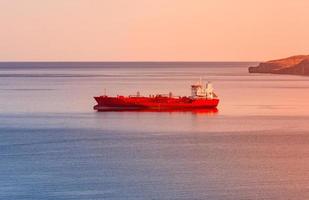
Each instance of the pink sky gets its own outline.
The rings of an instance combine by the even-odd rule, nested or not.
[[[304,0],[0,0],[0,23],[1,27],[0,38],[0,61],[128,61],[256,61],[284,57],[296,54],[309,54],[309,0]]]

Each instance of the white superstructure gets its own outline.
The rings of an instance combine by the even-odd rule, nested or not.
[[[212,99],[217,97],[214,92],[212,84],[209,82],[208,82],[205,84],[200,80],[197,84],[191,85],[191,97],[194,98],[203,98]]]

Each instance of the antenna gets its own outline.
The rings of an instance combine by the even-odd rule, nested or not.
[[[104,96],[106,96],[106,88],[104,88]]]

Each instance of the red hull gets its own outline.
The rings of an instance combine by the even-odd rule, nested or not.
[[[193,99],[186,97],[181,98],[165,97],[126,97],[120,96],[116,97],[100,96],[98,97],[94,97],[98,104],[94,108],[95,110],[102,111],[115,111],[120,110],[118,111],[127,110],[162,110],[160,111],[168,110],[166,111],[173,110],[183,110],[181,111],[200,109],[215,109],[219,103],[219,99],[203,99],[205,98],[197,99]]]

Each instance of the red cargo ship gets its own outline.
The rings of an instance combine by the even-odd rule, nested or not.
[[[139,91],[136,95],[128,96],[124,96],[110,97],[106,95],[94,97],[98,104],[94,108],[95,110],[102,111],[118,111],[141,110],[164,111],[173,111],[177,110],[188,111],[200,109],[206,109],[215,110],[219,102],[217,95],[213,92],[213,88],[210,83],[204,84],[201,81],[197,84],[191,85],[191,96],[186,96],[182,97],[178,96],[173,96],[171,92],[167,95],[157,94],[159,95],[150,95],[147,97],[140,96]]]

